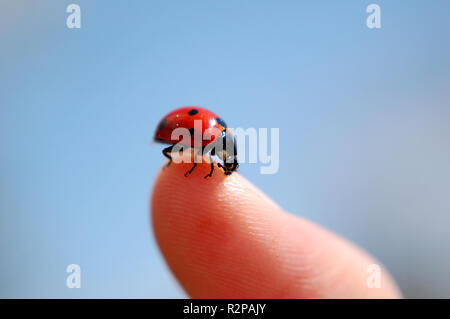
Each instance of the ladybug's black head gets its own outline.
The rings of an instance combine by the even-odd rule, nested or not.
[[[239,165],[237,159],[236,139],[231,133],[224,130],[222,133],[222,141],[223,147],[222,151],[218,154],[223,162],[223,167],[225,175],[230,175],[237,169]]]

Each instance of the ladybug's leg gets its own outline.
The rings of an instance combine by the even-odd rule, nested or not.
[[[162,150],[163,155],[167,158],[169,159],[169,161],[166,166],[167,167],[172,163],[171,150],[172,152],[173,145],[170,146]]]
[[[214,162],[212,161],[211,154],[209,154],[208,158],[209,156],[210,165],[211,169],[209,174],[204,177],[205,179],[212,176],[214,169]]]
[[[187,176],[192,173],[192,172],[195,168],[197,165],[197,164],[195,161],[191,169],[185,173],[185,176]]]
[[[201,149],[197,151],[194,156],[194,163],[191,169],[185,173],[185,176],[187,176],[192,173],[193,170],[195,169],[197,165],[197,161],[196,160],[197,156],[202,154],[202,149]]]

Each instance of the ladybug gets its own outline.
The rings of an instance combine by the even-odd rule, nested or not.
[[[180,143],[184,146],[191,148],[194,152],[194,157],[206,155],[209,157],[211,169],[209,174],[204,177],[206,178],[212,176],[214,169],[214,164],[211,157],[216,155],[223,163],[218,162],[218,166],[223,169],[225,175],[231,175],[238,167],[236,147],[236,141],[226,124],[222,119],[212,112],[206,109],[195,106],[185,106],[177,109],[169,113],[161,119],[155,132],[154,139],[157,142],[170,145],[162,150],[163,155],[169,159],[168,167],[172,162],[172,150],[176,144]],[[177,128],[183,128],[188,129],[191,137],[188,144],[181,137],[175,138],[172,137],[172,132]],[[191,174],[197,165],[197,161],[195,160],[191,169],[185,173],[185,177]],[[201,133],[201,144],[194,142],[194,136]],[[201,132],[196,132],[195,122],[201,125]]]

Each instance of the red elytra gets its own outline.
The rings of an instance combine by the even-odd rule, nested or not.
[[[214,113],[206,109],[194,106],[185,106],[177,109],[167,114],[160,122],[155,133],[155,140],[162,143],[171,144],[175,144],[182,141],[182,136],[172,136],[173,130],[177,128],[184,128],[190,131],[191,136],[191,140],[194,139],[195,121],[202,121],[197,123],[197,128],[201,123],[201,132],[195,132],[196,134],[201,134],[202,146],[206,146],[215,140],[227,127],[224,121]],[[193,141],[187,146],[194,146]]]
[[[224,121],[214,113],[204,108],[193,106],[185,106],[177,109],[167,114],[158,124],[154,137],[155,141],[171,145],[163,150],[163,155],[169,159],[168,165],[172,163],[171,151],[175,144],[183,142],[183,136],[179,134],[172,134],[175,129],[182,128],[188,129],[191,137],[189,145],[183,144],[192,148],[196,151],[196,155],[202,155],[207,145],[216,146],[219,137],[223,146],[220,150],[216,150],[216,147],[210,148],[211,150],[207,152],[209,157],[217,154],[223,163],[217,163],[224,171],[225,175],[229,175],[238,168],[235,140]],[[211,172],[204,178],[211,177],[215,166],[211,160]],[[186,176],[192,172],[197,164],[195,161],[193,167],[184,175]],[[229,149],[224,149],[228,142],[232,146],[233,152]],[[193,143],[197,138],[202,142],[198,144]],[[198,130],[201,124],[201,131]]]

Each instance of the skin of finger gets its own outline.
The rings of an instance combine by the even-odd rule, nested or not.
[[[209,165],[203,163],[198,165],[191,175],[183,176],[190,168],[191,164],[173,164],[160,172],[154,185],[151,205],[153,230],[160,249],[168,265],[180,283],[192,298],[396,298],[402,296],[388,272],[381,266],[380,287],[370,288],[367,283],[369,277],[368,266],[372,264],[382,265],[366,253],[349,242],[315,224],[287,213],[236,172],[226,178],[218,168],[211,178],[203,179],[209,172]]]

